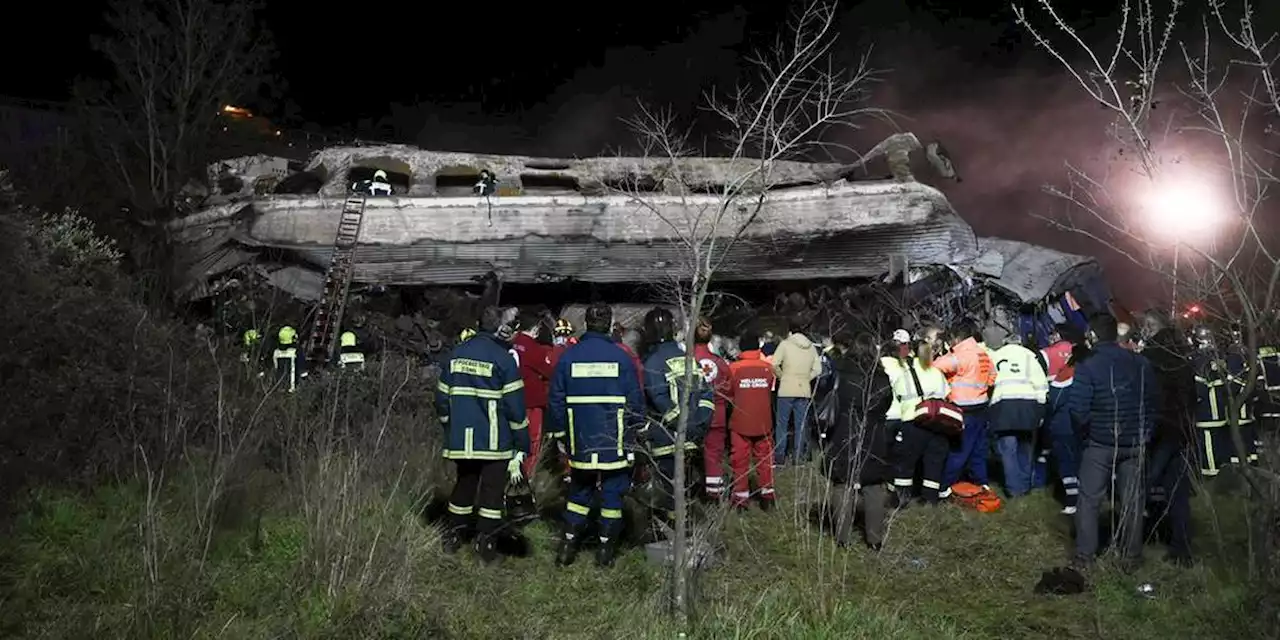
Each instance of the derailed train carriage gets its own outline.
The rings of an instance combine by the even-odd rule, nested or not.
[[[678,232],[662,219],[718,203],[725,188],[747,169],[743,164],[715,158],[662,159],[638,158],[554,159],[427,151],[403,146],[326,148],[301,167],[269,158],[247,158],[214,167],[210,182],[219,186],[205,208],[168,225],[182,257],[182,300],[219,300],[247,279],[256,279],[307,306],[321,301],[346,198],[353,187],[384,175],[392,195],[365,201],[350,274],[353,291],[366,293],[398,291],[466,288],[495,275],[504,285],[560,291],[585,286],[641,286],[681,279],[687,261]],[[793,294],[771,308],[726,308],[725,332],[746,322],[783,318],[795,296],[818,317],[818,332],[839,324],[831,317],[863,312],[886,301],[884,316],[896,326],[929,320],[945,322],[964,315],[991,318],[1024,335],[1042,339],[1052,321],[1080,321],[1088,312],[1106,308],[1109,298],[1096,261],[1012,240],[978,237],[937,188],[915,180],[909,143],[880,175],[867,166],[776,162],[769,183],[749,186],[767,192],[760,214],[733,209],[724,227],[743,231],[714,277],[718,287],[776,286]],[[622,299],[615,310],[619,322],[634,328],[653,300]],[[629,530],[633,539],[643,536],[645,490],[634,493]],[[565,305],[558,313],[576,317],[581,305]]]
[[[409,146],[380,146],[324,149],[303,166],[263,157],[230,160],[211,168],[210,182],[220,187],[202,210],[169,224],[181,261],[179,296],[186,301],[216,300],[247,279],[259,280],[307,305],[321,300],[347,193],[380,170],[390,183],[390,197],[370,197],[365,204],[350,276],[353,292],[470,287],[494,273],[504,285],[555,291],[559,302],[571,302],[584,285],[617,291],[681,279],[689,263],[678,230],[663,222],[720,202],[724,189],[750,168],[749,162],[714,158],[615,158],[557,159],[427,151]],[[1094,261],[1008,240],[978,238],[938,189],[915,180],[915,137],[901,133],[886,142],[888,169],[877,175],[873,166],[783,162],[772,164],[768,182],[747,187],[768,192],[761,211],[733,208],[722,227],[743,231],[714,275],[718,286],[816,289],[819,282],[844,295],[849,288],[887,290],[907,307],[926,301],[948,313],[989,313],[995,307],[1015,306],[1035,324],[1056,314],[1047,298],[1072,292],[1070,307],[1105,308],[1107,297]],[[475,195],[483,176],[493,177],[483,196]]]

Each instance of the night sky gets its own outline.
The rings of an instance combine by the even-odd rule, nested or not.
[[[744,9],[730,2],[677,2],[650,0],[643,3],[346,3],[329,8],[273,1],[264,16],[281,52],[276,71],[286,82],[290,104],[266,115],[295,127],[307,122],[334,129],[358,129],[363,137],[413,143],[430,148],[567,156],[599,154],[629,143],[630,135],[618,120],[631,114],[638,99],[693,114],[702,91],[714,85],[730,85],[739,74],[741,53],[772,39],[786,17],[786,3],[757,3],[774,9]],[[1102,114],[1016,26],[1006,1],[873,0],[850,3],[841,23],[841,54],[852,60],[872,44],[874,66],[887,72],[873,103],[900,113],[899,126],[925,139],[937,137],[948,146],[966,181],[939,185],[979,234],[1009,237],[1102,257],[1118,294],[1138,306],[1149,301],[1116,272],[1132,268],[1077,237],[1050,230],[1028,212],[1047,212],[1055,203],[1038,191],[1043,183],[1063,181],[1063,161],[1098,162],[1109,155]],[[97,71],[87,37],[100,27],[101,2],[81,2],[47,27],[38,62],[7,67],[4,95],[59,100],[73,76]],[[1110,34],[1114,1],[1097,10],[1086,3],[1060,2],[1089,38]],[[7,17],[9,27],[44,23],[49,17],[29,3]],[[887,125],[873,124],[847,142],[865,150],[892,131]],[[30,58],[29,45],[22,38],[0,37],[6,60]]]

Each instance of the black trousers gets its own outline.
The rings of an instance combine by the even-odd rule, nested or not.
[[[899,492],[909,493],[914,484],[915,470],[918,464],[922,466],[922,485],[921,496],[926,502],[935,503],[939,500],[939,492],[943,490],[942,483],[946,460],[950,452],[950,442],[947,437],[916,425],[912,422],[903,421],[901,425],[902,442],[897,446],[894,485]]]
[[[475,522],[475,531],[482,535],[496,531],[503,522],[508,460],[455,460],[457,476],[448,505],[450,526],[456,530],[468,530]]]
[[[656,473],[655,484],[658,491],[658,515],[662,517],[675,518],[675,490],[674,485],[675,467],[675,455],[669,455],[653,457],[654,469]]]
[[[1147,475],[1147,487],[1161,487],[1164,500],[1153,515],[1158,529],[1166,529],[1171,554],[1190,557],[1191,551],[1191,499],[1192,465],[1187,461],[1191,454],[1180,442],[1157,443],[1149,456]]]

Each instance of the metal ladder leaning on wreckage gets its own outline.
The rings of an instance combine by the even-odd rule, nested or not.
[[[353,193],[348,195],[341,213],[340,223],[335,239],[330,264],[327,271],[321,299],[316,314],[307,349],[308,359],[314,362],[328,362],[332,357],[332,350],[339,332],[348,297],[349,286],[354,270],[354,259],[367,198],[365,194]]]

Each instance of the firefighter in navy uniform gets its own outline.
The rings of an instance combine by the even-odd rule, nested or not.
[[[1245,450],[1243,456],[1238,452],[1233,441],[1231,441],[1229,462],[1236,463],[1245,462],[1255,466],[1259,460],[1259,438],[1257,421],[1259,398],[1265,396],[1264,387],[1260,382],[1255,381],[1246,397],[1245,393],[1248,381],[1249,367],[1241,330],[1236,325],[1231,331],[1231,343],[1228,347],[1226,360],[1230,393],[1239,405],[1238,422]]]
[[[659,307],[651,310],[644,318],[644,332],[651,349],[644,361],[645,376],[644,389],[650,415],[644,433],[657,476],[661,503],[657,506],[668,523],[674,519],[674,486],[676,439],[681,411],[679,401],[686,376],[686,355],[674,339],[674,318],[670,311]],[[685,448],[687,452],[696,450],[705,435],[714,409],[713,391],[699,371],[695,371],[691,377],[695,388],[690,390]]]
[[[502,523],[507,479],[519,480],[521,462],[530,449],[523,393],[523,382],[516,363],[501,335],[511,335],[502,326],[502,310],[490,306],[482,312],[479,332],[473,337],[457,345],[442,368],[435,398],[437,414],[445,431],[444,457],[455,462],[457,477],[448,505],[449,525],[442,542],[446,553],[457,552],[475,520],[476,552],[484,563],[497,559],[495,536]]]
[[[607,304],[593,304],[586,312],[586,331],[577,344],[567,349],[559,360],[553,374],[548,399],[547,419],[551,436],[561,441],[569,457],[570,474],[564,533],[556,559],[558,567],[573,563],[598,493],[599,505],[597,564],[606,567],[613,564],[623,524],[623,498],[631,483],[631,467],[644,414],[639,378],[632,359],[609,335],[613,313]]]
[[[1268,341],[1267,346],[1260,346],[1257,355],[1259,366],[1258,384],[1260,388],[1258,396],[1258,415],[1260,423],[1260,431],[1274,433],[1280,425],[1280,349],[1274,346],[1274,341]],[[1260,432],[1257,439],[1261,440]]]
[[[1226,465],[1241,462],[1233,442],[1228,417],[1230,399],[1235,396],[1239,404],[1238,422],[1248,448],[1253,451],[1251,459],[1257,461],[1256,453],[1253,449],[1254,421],[1254,403],[1252,398],[1239,398],[1244,386],[1243,374],[1247,371],[1247,362],[1238,349],[1232,349],[1224,354],[1219,352],[1210,330],[1202,325],[1192,332],[1197,351],[1193,359],[1197,393],[1195,425],[1197,429],[1197,446],[1202,475],[1208,477],[1217,476]]]

